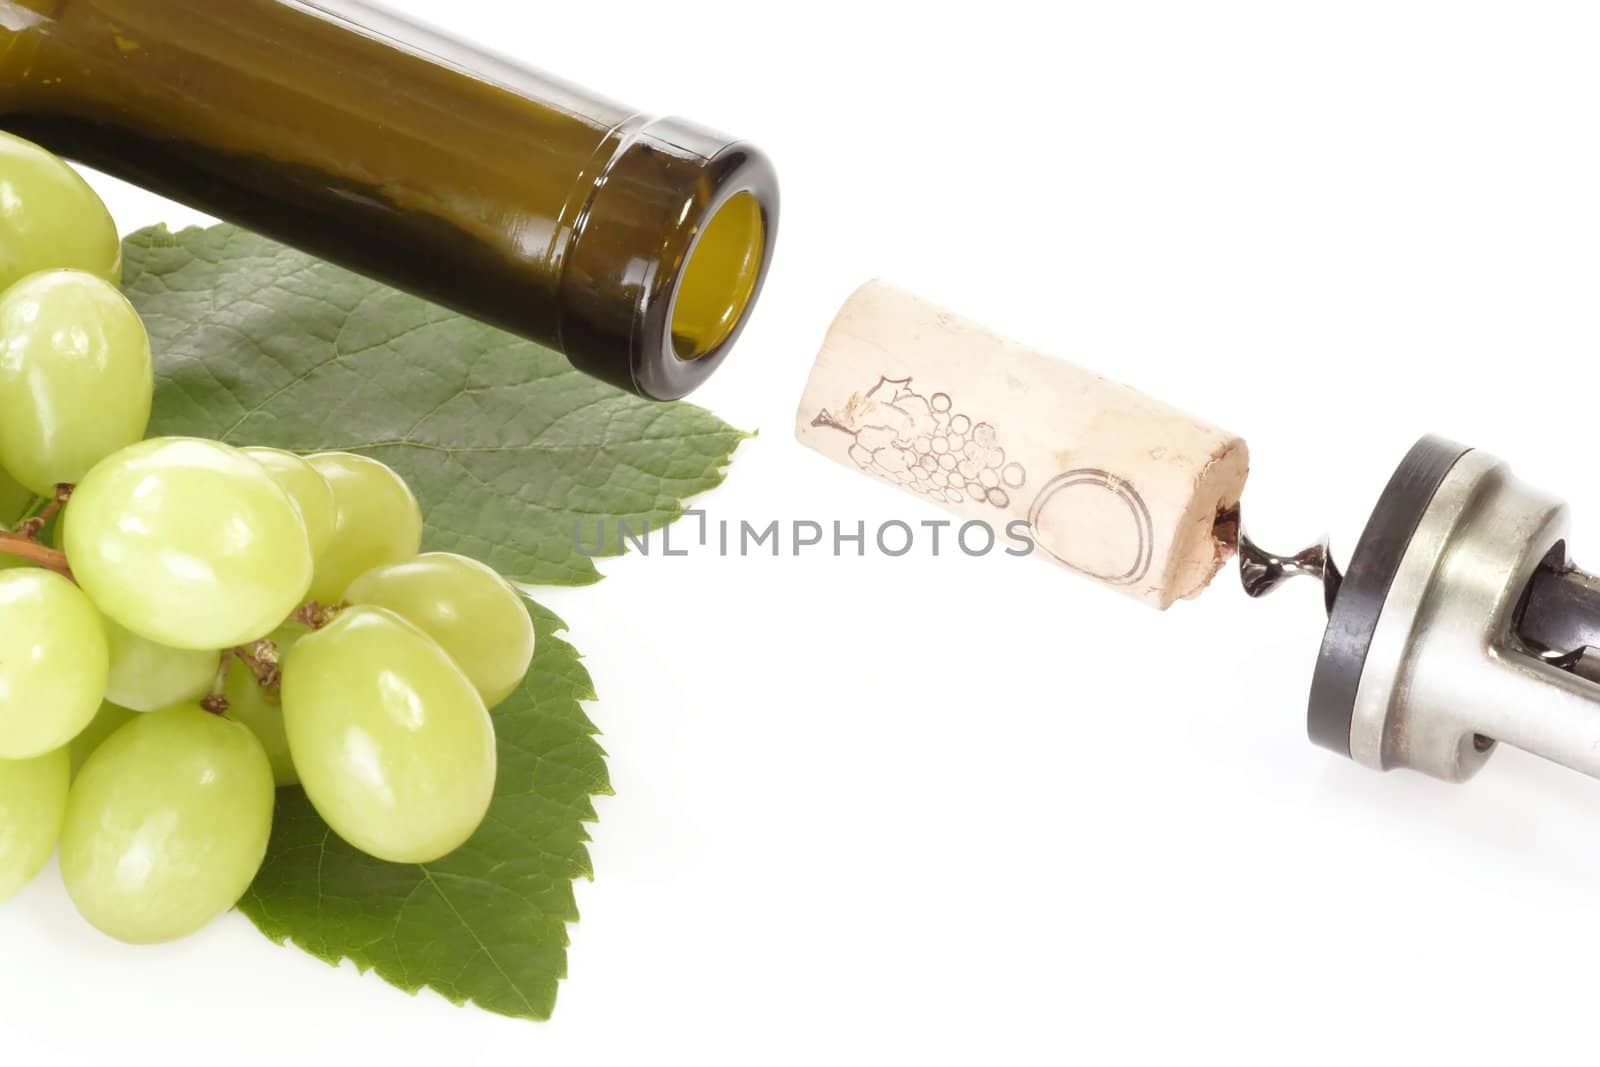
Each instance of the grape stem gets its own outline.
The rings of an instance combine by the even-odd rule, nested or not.
[[[17,524],[17,528],[13,533],[0,529],[0,553],[18,557],[72,579],[72,575],[65,554],[40,542],[39,536],[44,527],[55,517],[70,498],[74,487],[69,484],[58,484],[54,496],[34,515]]]
[[[72,575],[65,556],[62,552],[38,542],[34,537],[20,531],[15,533],[0,531],[0,553],[16,556],[70,579]]]
[[[262,639],[252,643],[228,649],[223,653],[212,692],[202,703],[202,707],[216,714],[224,714],[230,705],[223,692],[230,664],[235,660],[244,665],[260,688],[268,693],[276,695],[280,691],[282,683],[281,654],[277,643],[270,639]],[[343,603],[328,606],[312,601],[301,606],[293,615],[294,619],[313,629],[318,629],[326,625],[348,605]]]
[[[274,695],[280,691],[282,683],[281,654],[277,645],[272,639],[263,639],[249,644],[228,649],[223,654],[213,692],[201,705],[216,714],[224,714],[230,705],[222,692],[230,662],[236,660],[245,666],[261,689]],[[313,630],[327,625],[348,605],[343,603],[328,606],[312,601],[301,606],[292,617]]]
[[[295,619],[313,630],[318,630],[328,625],[344,610],[350,606],[346,601],[331,605],[323,605],[313,600],[301,606],[294,615]]]
[[[260,687],[267,690],[276,691],[281,683],[281,675],[277,645],[267,638],[245,646],[238,647],[231,650],[231,654],[242,662],[251,672]]]
[[[231,650],[226,650],[220,656],[219,663],[210,692],[201,702],[201,708],[215,715],[225,715],[231,704],[225,695],[226,680],[233,654]]]
[[[54,518],[70,499],[75,487],[71,484],[62,483],[56,485],[54,494],[36,514],[18,524],[16,533],[36,541],[43,528]]]

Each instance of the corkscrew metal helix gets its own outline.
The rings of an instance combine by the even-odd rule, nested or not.
[[[1247,594],[1262,597],[1294,577],[1320,579],[1329,618],[1311,687],[1307,722],[1312,740],[1374,769],[1410,768],[1448,781],[1464,781],[1478,771],[1501,742],[1600,778],[1600,578],[1578,569],[1567,559],[1565,503],[1515,478],[1505,463],[1486,453],[1428,436],[1407,454],[1381,496],[1344,572],[1336,566],[1326,539],[1288,557],[1267,552],[1241,532],[1239,540],[1240,576]]]
[[[1247,531],[1241,526],[1238,538],[1238,551],[1241,581],[1247,594],[1253,598],[1260,598],[1274,591],[1290,579],[1303,576],[1317,578],[1323,584],[1325,605],[1330,611],[1342,580],[1342,574],[1332,556],[1328,536],[1292,555],[1282,556],[1265,551],[1250,538]]]

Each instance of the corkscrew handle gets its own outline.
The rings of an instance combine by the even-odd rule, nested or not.
[[[1567,556],[1567,508],[1560,500],[1519,480],[1495,456],[1430,436],[1409,452],[1382,493],[1341,580],[1333,583],[1327,627],[1311,687],[1308,720],[1312,740],[1376,770],[1408,768],[1450,781],[1466,781],[1482,767],[1498,743],[1508,744],[1600,778],[1600,579],[1573,566]],[[1271,557],[1247,541],[1240,555],[1247,592],[1270,587]],[[1306,551],[1300,573],[1317,573],[1316,558],[1332,563],[1323,544]],[[1275,572],[1285,578],[1298,568],[1286,564]]]

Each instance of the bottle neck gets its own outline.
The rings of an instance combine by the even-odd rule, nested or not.
[[[644,395],[673,399],[696,387],[727,354],[765,275],[776,227],[777,183],[765,158],[747,146],[680,120],[651,121],[600,97],[355,0],[0,0],[0,125],[67,156],[561,350],[582,370]]]

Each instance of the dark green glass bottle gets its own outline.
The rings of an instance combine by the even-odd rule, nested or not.
[[[671,400],[694,389],[728,353],[758,294],[773,252],[778,212],[777,181],[768,159],[752,147],[680,119],[652,119],[360,0],[0,0],[0,126],[72,158],[556,348],[582,370],[645,396]]]

